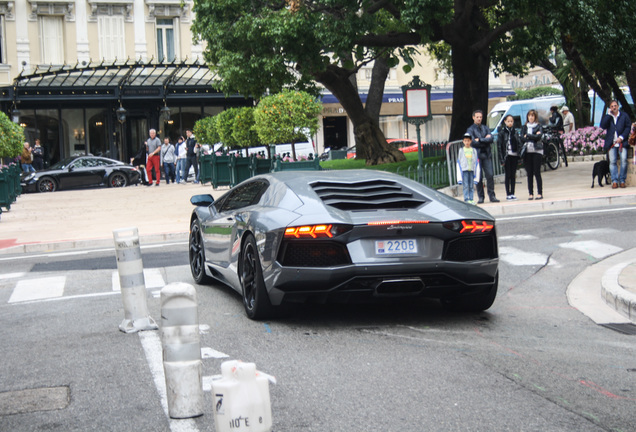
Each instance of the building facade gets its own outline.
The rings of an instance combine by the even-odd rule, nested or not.
[[[193,44],[190,28],[193,19],[192,0],[0,0],[0,103],[2,110],[25,128],[26,139],[31,143],[38,137],[45,151],[45,162],[47,166],[71,155],[88,153],[128,161],[146,140],[150,128],[156,129],[160,137],[168,137],[173,141],[200,118],[216,114],[231,106],[253,105],[253,101],[237,95],[227,97],[211,88],[214,77],[202,60],[202,46]]]

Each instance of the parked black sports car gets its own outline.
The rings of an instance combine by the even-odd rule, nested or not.
[[[119,161],[103,157],[85,156],[77,156],[64,159],[53,165],[50,168],[33,173],[22,173],[21,184],[24,191],[52,192],[59,189],[67,189],[106,185],[110,187],[124,187],[130,184],[137,184],[140,180],[140,172],[134,167]]]
[[[246,314],[253,319],[264,319],[273,315],[285,305],[293,302],[380,300],[399,297],[438,297],[446,307],[456,310],[477,311],[488,309],[495,300],[498,284],[498,250],[494,219],[483,209],[454,199],[415,182],[393,174],[369,170],[347,170],[343,171],[288,171],[256,176],[236,186],[216,201],[209,195],[197,195],[190,198],[195,207],[190,222],[189,259],[192,273],[196,283],[207,283],[215,279],[230,286],[242,295]]]

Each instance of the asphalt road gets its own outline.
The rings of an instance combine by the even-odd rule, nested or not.
[[[497,224],[501,259],[499,296],[490,311],[477,314],[454,314],[444,311],[435,300],[375,306],[312,305],[299,307],[289,319],[258,323],[245,318],[240,297],[228,288],[197,286],[204,375],[205,415],[191,420],[169,420],[161,390],[161,350],[158,332],[120,333],[117,327],[123,318],[122,298],[114,288],[116,266],[113,249],[0,257],[0,331],[4,347],[0,354],[0,430],[121,431],[213,431],[212,396],[209,390],[210,377],[220,373],[220,364],[229,358],[255,362],[259,370],[276,376],[278,383],[270,387],[275,431],[633,431],[636,420],[636,338],[598,326],[567,303],[565,293],[568,283],[588,265],[633,246],[634,231],[631,227],[635,208],[605,213],[580,212],[575,215],[529,215],[499,218]],[[167,282],[192,282],[186,256],[186,243],[142,247],[151,316],[160,319],[159,289]],[[17,296],[17,284],[36,279],[48,288],[48,297],[27,301]]]

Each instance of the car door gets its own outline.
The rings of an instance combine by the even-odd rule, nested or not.
[[[258,203],[268,184],[265,180],[254,180],[238,186],[233,189],[221,200],[214,204],[218,212],[215,218],[204,221],[202,229],[206,251],[206,258],[217,265],[227,268],[230,264],[232,255],[237,252],[240,245],[239,234],[249,217],[249,207]]]
[[[105,167],[100,165],[95,158],[79,158],[74,161],[67,167],[65,172],[60,175],[60,188],[65,189],[97,185],[102,182],[103,174]]]

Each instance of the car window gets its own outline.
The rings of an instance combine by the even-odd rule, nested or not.
[[[234,211],[241,208],[258,203],[261,197],[268,185],[267,181],[257,180],[240,186],[232,190],[223,200],[223,201],[217,209],[221,212]]]
[[[110,165],[109,161],[102,159],[92,159],[93,163],[94,163],[93,166],[101,167],[104,166],[108,166]]]

